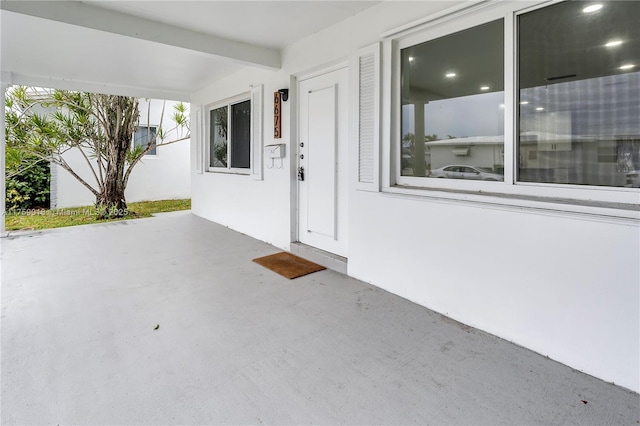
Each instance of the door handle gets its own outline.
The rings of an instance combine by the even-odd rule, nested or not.
[[[297,171],[298,175],[298,180],[300,181],[304,181],[304,168],[301,166],[299,166]]]

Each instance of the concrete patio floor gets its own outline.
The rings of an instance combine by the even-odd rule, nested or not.
[[[281,250],[185,212],[144,219],[55,230],[2,239],[1,424],[488,424],[639,424],[640,404],[638,394],[576,371],[523,348],[454,321],[370,285],[329,270],[293,280],[285,279],[250,260]]]

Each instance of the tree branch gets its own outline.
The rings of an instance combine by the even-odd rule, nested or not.
[[[169,141],[170,142],[165,142],[156,145],[157,147],[169,145],[185,140],[189,139],[191,138],[190,134],[185,136],[184,137]]]
[[[100,193],[73,171],[66,161],[62,157],[56,158],[51,156],[47,156],[36,152],[32,152],[32,154],[44,160],[50,161],[60,166],[70,173],[74,177],[97,197]]]
[[[27,167],[19,168],[14,172],[10,173],[6,175],[6,179],[9,179],[26,171],[30,169],[45,160],[39,157],[37,158],[40,158],[36,161],[34,161],[26,166]]]
[[[129,165],[126,170],[124,174],[123,181],[125,187],[127,186],[129,177],[132,171],[135,166],[141,159],[145,154],[148,151],[142,151],[138,156],[134,158],[134,159]]]
[[[101,181],[99,180],[94,168],[89,159],[84,151],[81,146],[81,144],[77,144],[76,146],[81,153],[90,169],[99,187],[101,187]]]

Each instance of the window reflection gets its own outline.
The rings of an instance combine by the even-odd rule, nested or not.
[[[504,97],[503,22],[499,20],[402,50],[402,118],[401,175],[423,177],[503,181],[504,159]]]
[[[210,166],[227,168],[227,107],[225,106],[210,111],[210,138],[211,142],[210,149]]]
[[[156,126],[140,126],[134,134],[134,142],[133,146],[136,148],[139,147],[143,150],[147,148],[150,141],[152,142],[152,148],[144,155],[156,155],[156,142],[155,142],[157,130]]]
[[[250,136],[251,102],[248,100],[237,104],[231,105],[232,115],[232,132],[231,167],[236,168],[250,168]]]
[[[585,13],[580,2],[569,2],[552,6],[522,15],[519,19],[519,108],[518,177],[519,181],[620,187],[625,186],[640,187],[636,173],[640,168],[640,30],[636,20],[640,13],[640,2],[604,2],[602,8],[592,13]]]

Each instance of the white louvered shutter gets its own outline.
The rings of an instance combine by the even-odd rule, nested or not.
[[[203,155],[205,144],[206,132],[204,131],[203,110],[203,106],[194,106],[192,103],[192,117],[193,121],[191,126],[192,130],[192,146],[195,150],[195,157],[194,159],[195,163],[194,167],[197,174],[203,174],[203,166],[204,162]]]
[[[357,184],[356,188],[362,190],[379,191],[380,159],[380,52],[381,46],[379,42],[358,51],[356,60],[358,76],[358,162]]]
[[[261,85],[252,87],[251,94],[251,171],[252,177],[256,180],[263,180],[263,94],[263,85]]]

